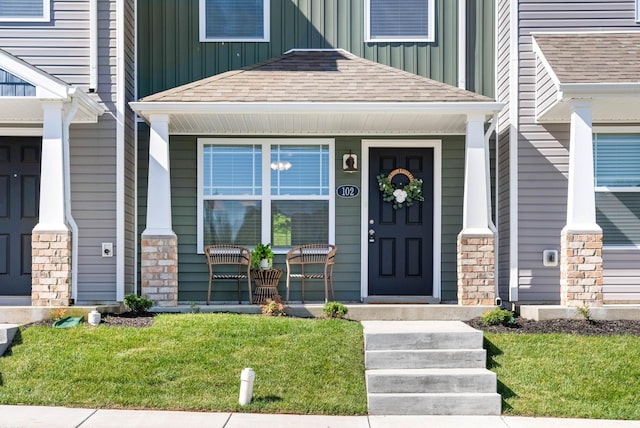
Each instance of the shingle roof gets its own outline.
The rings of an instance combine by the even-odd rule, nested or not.
[[[534,38],[547,61],[561,83],[640,83],[640,32],[627,33],[575,33],[553,34],[534,34]]]
[[[361,58],[343,50],[312,50],[308,51],[294,50],[274,59],[242,69],[227,72],[148,96],[140,100],[146,102],[203,102],[207,103],[278,102],[486,102],[493,99],[449,85]]]

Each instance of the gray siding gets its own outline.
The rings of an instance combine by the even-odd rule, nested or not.
[[[135,235],[134,231],[135,189],[135,148],[134,143],[135,117],[130,110],[125,114],[125,160],[125,190],[124,201],[118,201],[116,192],[116,132],[117,90],[116,71],[117,55],[115,39],[117,13],[115,0],[98,0],[98,92],[92,96],[108,110],[96,124],[72,125],[70,131],[72,213],[79,229],[78,234],[78,303],[114,302],[116,298],[116,257],[101,258],[101,242],[113,242],[115,255],[125,250],[125,282],[128,291],[133,289]],[[89,83],[89,0],[52,0],[52,18],[50,23],[0,23],[0,43],[3,49],[50,74],[83,90],[87,90]],[[127,53],[125,60],[127,85],[124,103],[134,98],[134,0],[125,0],[125,17],[129,22],[125,30]],[[116,248],[116,205],[125,202],[125,248]]]
[[[498,200],[497,217],[498,239],[497,255],[498,261],[498,277],[499,295],[503,301],[507,301],[509,296],[510,258],[510,219],[511,219],[509,207],[510,202],[509,185],[510,176],[509,159],[510,152],[509,143],[508,130],[498,136],[498,148],[497,152],[498,162],[497,172],[498,176],[497,182],[498,188],[497,196]]]
[[[536,114],[539,115],[554,104],[557,99],[557,88],[552,79],[547,69],[543,65],[539,58],[536,61],[536,81],[537,79],[536,88]]]
[[[509,112],[509,103],[510,89],[509,85],[510,43],[510,10],[509,1],[501,0],[496,5],[497,23],[496,54],[496,100],[506,105],[499,114],[498,131],[499,133],[503,132],[508,126]]]
[[[569,124],[541,126],[535,123],[535,106],[536,60],[532,50],[531,33],[546,31],[572,31],[629,30],[640,29],[635,22],[634,10],[635,4],[634,0],[620,1],[567,1],[545,2],[533,0],[519,0],[519,7],[519,103],[519,156],[518,195],[519,234],[518,238],[520,299],[521,303],[546,302],[559,303],[559,268],[546,268],[542,266],[542,249],[559,249],[561,228],[566,224],[566,193],[567,181]],[[607,284],[613,286],[614,276],[606,272]],[[605,271],[610,262],[605,258]],[[612,296],[607,286],[604,292]]]
[[[640,265],[640,251],[636,250],[614,250],[605,248],[603,251],[603,285],[604,300],[608,303],[640,303],[640,274],[637,269]]]
[[[172,136],[170,142],[171,159],[173,231],[178,235],[179,263],[178,269],[179,301],[205,301],[208,278],[204,255],[196,253],[197,179],[197,136]],[[456,267],[456,238],[462,227],[462,192],[464,168],[464,137],[443,137],[442,170],[442,265],[442,301],[455,301],[457,292]],[[334,285],[337,299],[343,301],[360,301],[361,254],[360,249],[361,197],[351,199],[336,198],[336,244],[338,248]],[[145,228],[146,210],[148,150],[149,127],[140,123],[139,130],[139,180],[138,185],[139,221],[138,225],[140,233]],[[335,157],[336,165],[335,184],[360,184],[360,174],[344,174],[341,170],[342,154],[350,150],[361,158],[361,137],[335,137],[336,146]],[[212,301],[235,301],[237,295],[234,282],[220,284],[212,294]],[[323,300],[322,282],[312,281],[305,288],[305,300]],[[284,269],[284,255],[276,255],[274,266]],[[291,300],[300,300],[299,285],[292,287]],[[284,291],[284,278],[280,284],[280,292]],[[244,290],[243,299],[249,298]]]

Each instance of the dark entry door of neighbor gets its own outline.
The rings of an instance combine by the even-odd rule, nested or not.
[[[40,174],[41,138],[0,137],[0,295],[13,296],[31,295],[31,233],[38,221]]]
[[[434,156],[432,148],[370,148],[369,175],[368,264],[369,295],[424,296],[433,296],[433,166]],[[380,174],[387,176],[394,171],[392,183],[396,189],[404,187],[410,179],[406,172],[415,178],[423,180],[423,202],[415,202],[409,208],[405,205],[395,210],[392,202],[384,201],[377,179]]]

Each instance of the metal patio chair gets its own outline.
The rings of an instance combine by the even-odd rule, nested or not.
[[[247,279],[250,304],[252,301],[251,280],[250,276],[251,256],[251,251],[247,248],[241,246],[226,244],[208,245],[204,250],[209,271],[209,280],[206,305],[209,305],[212,285],[213,280],[237,280],[238,298],[239,303],[241,303],[241,280]],[[237,271],[222,270],[218,271],[216,268],[223,265],[237,266]]]
[[[331,289],[332,300],[335,300],[333,284],[333,270],[337,246],[329,244],[307,244],[294,247],[287,253],[286,258],[287,275],[286,282],[286,302],[289,302],[290,282],[291,279],[301,279],[301,299],[304,304],[304,288],[306,279],[324,279],[325,302],[328,302],[328,285]],[[300,272],[293,272],[294,267],[299,266]]]

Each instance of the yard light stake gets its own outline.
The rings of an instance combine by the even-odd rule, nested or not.
[[[241,380],[239,398],[239,405],[244,406],[250,403],[252,399],[253,385],[255,377],[255,371],[251,368],[244,368],[241,373]]]

